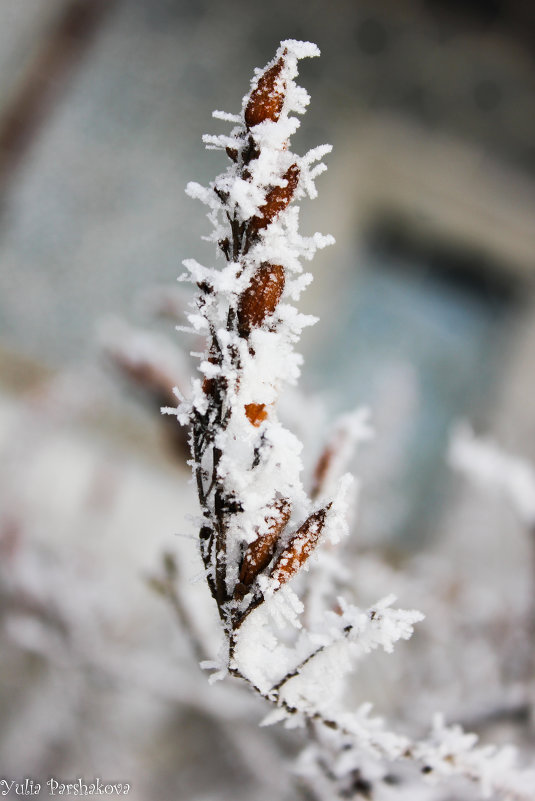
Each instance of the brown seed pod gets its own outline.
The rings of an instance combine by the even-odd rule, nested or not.
[[[340,440],[335,442],[327,444],[320,456],[316,464],[313,475],[312,487],[310,495],[313,500],[317,498],[321,493],[326,483],[338,450],[341,444]]]
[[[259,328],[267,317],[273,314],[284,290],[285,280],[284,268],[280,265],[273,265],[263,262],[253,275],[249,284],[240,297],[237,311],[238,331],[241,337],[247,338],[253,328]]]
[[[254,233],[266,227],[288,206],[291,201],[299,181],[300,171],[297,164],[292,164],[282,177],[287,181],[286,186],[275,186],[270,189],[266,196],[265,204],[259,208],[260,215],[252,218],[249,224],[251,232]]]
[[[248,129],[266,120],[278,121],[284,102],[285,85],[277,86],[277,82],[284,64],[282,56],[275,64],[261,75],[255,87],[251,93],[244,114],[246,125]]]
[[[244,588],[248,587],[262,570],[267,566],[273,555],[280,535],[288,522],[291,512],[291,506],[289,501],[285,499],[278,499],[269,507],[266,519],[268,526],[267,533],[260,536],[252,543],[248,547],[244,555],[240,571],[239,579],[240,583],[236,589],[237,597],[244,592]]]
[[[292,537],[286,547],[279,556],[271,572],[270,577],[281,585],[285,583],[295,575],[308,558],[317,545],[325,523],[326,516],[332,504],[328,505],[309,516]]]
[[[245,412],[247,417],[249,421],[253,426],[257,427],[267,418],[268,414],[266,409],[265,404],[250,403],[245,405]]]

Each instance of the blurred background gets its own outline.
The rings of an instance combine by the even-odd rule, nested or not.
[[[292,148],[297,152],[328,141],[334,145],[316,202],[302,208],[302,230],[335,234],[337,245],[317,255],[302,309],[322,318],[301,342],[306,361],[302,389],[308,397],[311,421],[360,405],[371,407],[377,437],[357,459],[363,486],[356,536],[360,550],[380,549],[389,563],[401,563],[423,549],[444,553],[495,586],[499,578],[509,612],[512,593],[528,594],[531,546],[517,519],[499,498],[479,496],[448,469],[445,456],[452,425],[463,419],[526,459],[535,459],[535,73],[535,6],[527,0],[315,0],[306,3],[181,0],[0,0],[0,555],[0,776],[95,776],[131,782],[134,798],[229,799],[286,798],[286,783],[258,765],[282,760],[279,740],[255,731],[260,711],[251,701],[216,688],[210,703],[190,642],[155,589],[162,551],[180,553],[184,603],[196,617],[205,605],[203,584],[187,584],[200,570],[193,543],[195,505],[180,433],[158,420],[158,406],[172,402],[172,386],[188,387],[190,342],[173,333],[188,300],[175,284],[182,258],[213,259],[213,251],[199,238],[209,230],[202,208],[182,193],[187,181],[209,182],[224,166],[222,154],[203,151],[201,134],[225,131],[225,123],[210,119],[212,109],[237,112],[255,66],[264,66],[284,37],[317,42],[323,57],[301,64],[301,81],[313,100]],[[214,622],[208,609],[200,622],[208,639]]]

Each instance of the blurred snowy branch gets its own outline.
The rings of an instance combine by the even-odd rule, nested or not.
[[[449,459],[452,467],[464,473],[471,479],[485,487],[502,492],[510,501],[523,522],[530,528],[535,528],[535,469],[527,461],[507,453],[491,440],[477,437],[467,425],[460,425],[452,434],[449,453]]]

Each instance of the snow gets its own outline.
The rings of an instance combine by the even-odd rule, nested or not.
[[[535,527],[535,469],[527,461],[507,453],[490,439],[477,438],[467,425],[459,425],[453,433],[450,444],[449,460],[452,467],[466,474],[476,482],[484,487],[501,491],[510,501],[524,523],[530,527]]]
[[[226,151],[231,164],[207,188],[191,181],[186,192],[209,207],[212,230],[207,237],[227,259],[221,270],[186,258],[184,277],[199,288],[189,318],[192,329],[207,334],[206,352],[197,355],[201,379],[193,380],[190,398],[179,406],[179,419],[191,422],[194,469],[203,519],[202,554],[212,595],[217,605],[225,637],[218,659],[202,666],[214,670],[212,682],[230,673],[243,679],[275,707],[263,724],[284,721],[286,726],[319,726],[322,734],[302,762],[311,777],[327,755],[335,770],[329,781],[346,782],[363,759],[410,760],[432,778],[458,776],[480,784],[482,791],[511,790],[519,775],[507,751],[477,747],[475,737],[436,719],[430,735],[417,741],[389,729],[380,718],[372,717],[370,703],[349,711],[341,702],[346,675],[375,649],[391,653],[399,640],[408,640],[423,616],[419,611],[392,608],[396,597],[389,595],[365,610],[332,593],[345,577],[344,569],[327,549],[347,534],[350,509],[358,484],[346,470],[357,446],[372,437],[368,411],[359,409],[336,420],[317,468],[312,498],[303,485],[302,443],[278,420],[277,405],[282,389],[298,381],[302,359],[294,349],[303,329],[317,319],[300,313],[294,304],[311,280],[301,263],[335,241],[327,234],[300,235],[298,200],[317,195],[315,180],[326,168],[320,160],[332,150],[322,144],[301,157],[291,152],[290,141],[309,102],[308,94],[295,83],[298,59],[320,55],[316,45],[285,39],[266,68],[256,71],[239,115],[216,111],[215,118],[236,124],[229,135],[204,135],[205,146]],[[513,479],[505,482],[504,459],[487,451],[476,469],[490,480],[505,483],[525,516],[535,518],[535,493],[530,472],[516,464]],[[266,560],[249,561],[246,581],[243,569],[245,550],[269,532],[277,502],[288,511]],[[465,440],[453,457],[460,466],[478,462]],[[419,790],[406,798],[423,797]]]
[[[300,442],[277,420],[276,404],[284,383],[295,384],[299,376],[302,358],[293,350],[303,328],[317,322],[313,316],[300,314],[292,304],[310,282],[312,276],[302,273],[301,258],[311,259],[316,250],[332,243],[332,238],[318,233],[304,238],[298,232],[298,208],[283,208],[254,241],[248,251],[222,269],[203,266],[193,259],[183,261],[187,272],[183,279],[210,286],[213,292],[199,295],[188,318],[193,330],[214,335],[221,355],[218,364],[214,364],[209,349],[200,358],[200,372],[208,379],[220,378],[225,381],[229,418],[225,427],[217,432],[214,440],[221,452],[217,473],[230,495],[240,498],[241,508],[232,521],[227,550],[228,557],[239,554],[239,544],[250,540],[263,523],[266,508],[276,493],[290,500],[296,514],[306,515],[308,507],[300,475],[302,470]],[[213,231],[207,239],[218,242],[225,237],[232,241],[233,233],[228,219],[244,222],[258,216],[271,187],[288,188],[288,181],[282,177],[294,164],[299,168],[299,179],[294,195],[296,199],[317,194],[313,180],[325,167],[315,164],[332,149],[326,145],[315,148],[302,158],[291,152],[287,142],[300,123],[294,115],[303,113],[309,101],[307,93],[295,84],[298,59],[319,55],[316,45],[285,39],[266,71],[282,58],[283,64],[276,87],[284,86],[284,100],[278,120],[265,119],[247,131],[242,118],[250,96],[244,96],[241,116],[218,111],[213,116],[237,124],[230,135],[204,136],[205,145],[242,153],[251,139],[258,156],[248,161],[246,170],[238,163],[232,163],[208,188],[191,181],[187,186],[187,194],[209,206]],[[229,311],[236,309],[240,295],[249,283],[257,264],[283,264],[287,279],[282,298],[274,313],[244,339],[228,328]],[[180,419],[207,409],[202,382],[196,382],[189,401],[180,410]],[[251,403],[267,409],[267,419],[253,428],[244,409]],[[253,90],[264,71],[258,71],[252,83]]]

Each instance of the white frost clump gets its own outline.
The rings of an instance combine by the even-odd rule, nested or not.
[[[217,669],[216,679],[227,673],[243,680],[275,708],[263,723],[284,720],[287,726],[305,726],[319,738],[303,760],[310,777],[316,769],[331,788],[324,798],[357,797],[358,788],[372,787],[374,773],[367,760],[407,760],[435,776],[456,775],[481,783],[483,789],[510,789],[511,779],[503,752],[475,749],[474,737],[436,724],[431,737],[418,742],[388,729],[380,718],[371,717],[370,703],[349,712],[340,702],[345,675],[373,650],[382,649],[390,653],[398,640],[409,639],[422,613],[392,608],[393,595],[364,610],[341,598],[338,591],[347,573],[328,550],[347,532],[348,505],[355,486],[352,477],[344,474],[356,445],[371,436],[367,413],[361,410],[338,419],[313,472],[310,495],[303,484],[302,442],[278,420],[277,403],[282,386],[297,382],[302,358],[293,351],[303,328],[316,320],[299,312],[293,305],[312,278],[302,270],[302,262],[334,240],[320,233],[306,238],[299,233],[299,209],[291,202],[316,195],[315,179],[326,167],[319,161],[331,148],[324,144],[300,158],[290,150],[290,140],[310,99],[295,82],[298,59],[320,54],[315,44],[285,40],[264,70],[257,70],[239,115],[216,111],[215,118],[236,124],[229,135],[205,135],[205,146],[225,151],[231,163],[207,188],[190,182],[187,193],[207,205],[212,229],[208,237],[226,259],[220,270],[187,259],[185,279],[199,288],[188,320],[193,331],[207,335],[207,348],[200,356],[200,379],[193,380],[191,397],[178,408],[179,421],[190,424],[193,468],[202,514],[199,544],[207,581],[221,620],[226,643],[216,662],[203,665]],[[487,765],[489,755],[502,770]]]
[[[229,135],[204,136],[206,147],[241,154],[207,188],[193,182],[188,184],[186,192],[208,206],[212,230],[207,239],[217,244],[228,241],[227,265],[220,269],[204,267],[191,258],[184,261],[187,272],[182,279],[210,287],[211,291],[197,299],[188,320],[194,330],[216,339],[220,350],[219,364],[215,364],[210,348],[202,355],[199,369],[206,379],[218,378],[226,382],[226,402],[229,418],[218,432],[216,443],[221,455],[218,465],[218,475],[232,493],[240,498],[241,512],[234,517],[227,541],[228,559],[262,527],[268,505],[273,501],[274,493],[290,500],[296,515],[305,516],[310,509],[301,481],[301,443],[278,422],[275,405],[284,383],[294,384],[299,376],[302,359],[293,350],[303,328],[316,322],[315,318],[299,313],[293,304],[312,277],[302,273],[301,259],[310,260],[318,249],[333,243],[333,238],[318,233],[305,238],[298,232],[299,210],[295,205],[282,208],[248,243],[236,243],[239,228],[259,216],[273,187],[287,188],[289,180],[282,177],[295,166],[299,176],[292,200],[316,196],[314,180],[326,167],[318,161],[332,149],[327,145],[315,148],[303,157],[295,155],[288,146],[288,140],[301,124],[295,114],[303,114],[310,98],[295,82],[298,59],[320,55],[318,48],[312,44],[287,40],[282,42],[273,61],[263,71],[257,70],[252,83],[253,90],[262,74],[278,63],[283,63],[275,85],[285,97],[277,119],[268,119],[249,127],[244,120],[251,95],[244,96],[241,115],[231,115],[218,111],[214,117],[237,123]],[[285,273],[284,289],[274,314],[245,337],[229,326],[229,315],[235,314],[240,299],[261,264],[282,265]],[[207,407],[202,382],[196,382],[192,398],[179,411],[182,420]],[[252,404],[265,407],[269,415],[257,427],[252,426],[244,410]],[[252,471],[253,453],[261,446],[260,462]],[[247,149],[254,150],[256,158],[248,158]]]

